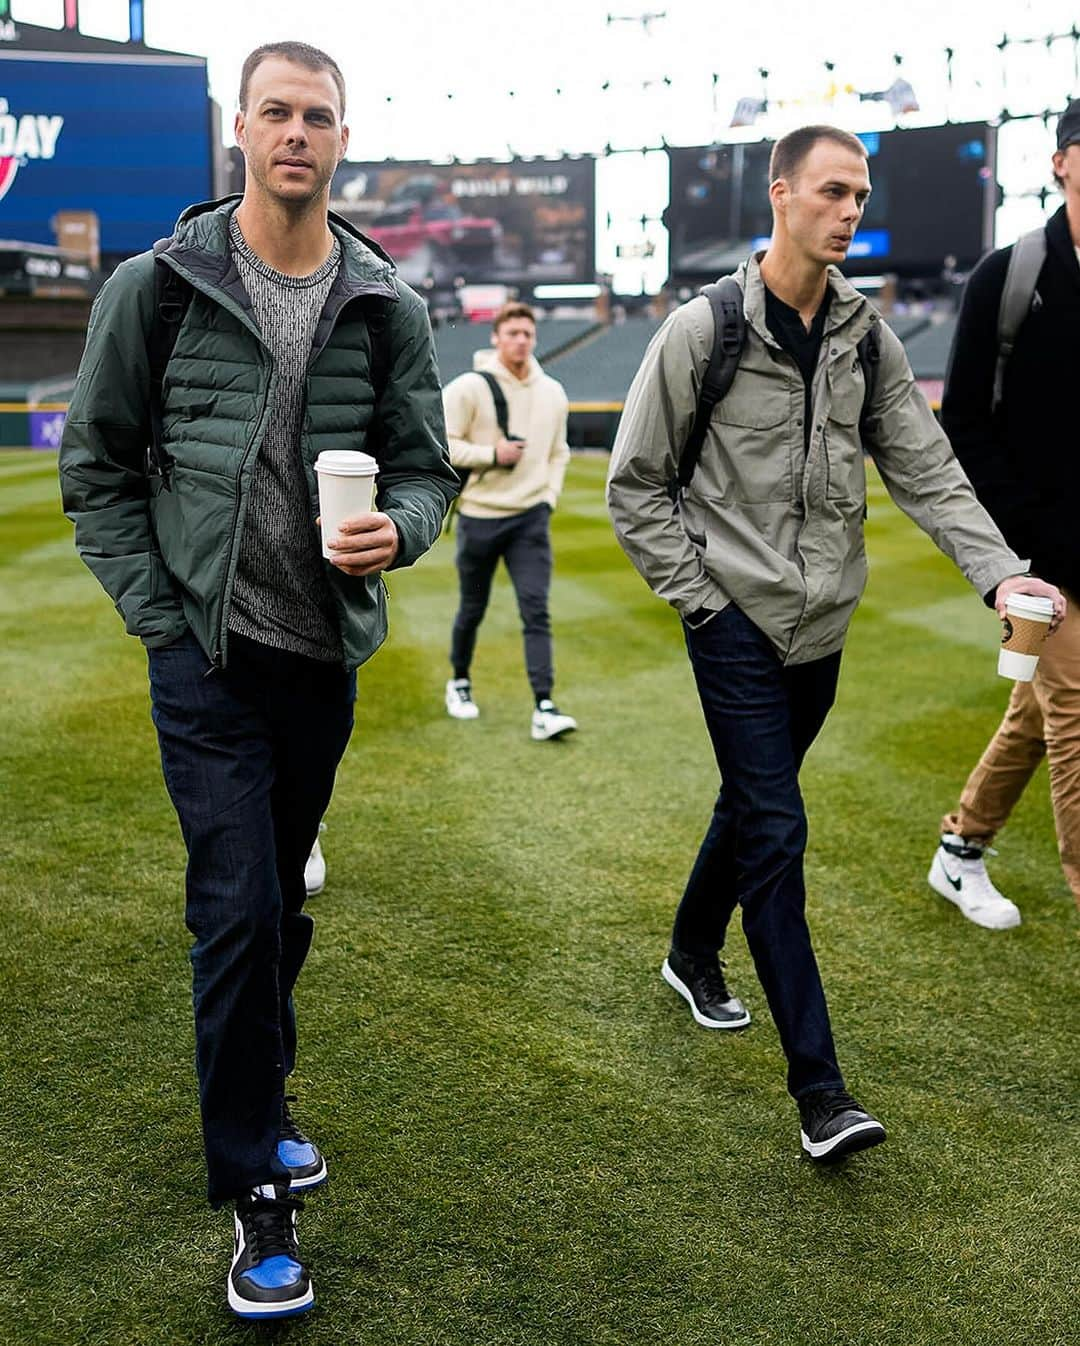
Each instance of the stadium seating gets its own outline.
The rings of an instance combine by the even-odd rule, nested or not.
[[[491,331],[489,323],[456,322],[440,324],[434,331],[440,375],[444,383],[457,376],[472,369],[474,352],[489,347]],[[567,345],[577,341],[597,325],[593,318],[578,319],[544,319],[538,323],[536,355],[542,363]]]
[[[949,353],[955,330],[956,320],[951,316],[942,321],[933,323],[918,331],[905,342],[905,347],[915,377],[919,379],[944,379]]]

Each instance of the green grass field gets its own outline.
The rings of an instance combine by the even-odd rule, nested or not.
[[[873,575],[845,655],[839,702],[803,773],[812,832],[808,863],[811,918],[849,1086],[890,1128],[889,1144],[830,1170],[803,1161],[777,1040],[739,931],[729,945],[729,981],[756,1015],[745,1034],[706,1034],[658,977],[674,906],[710,810],[716,776],[676,622],[623,560],[605,517],[602,460],[574,460],[556,527],[555,619],[559,701],[582,726],[566,743],[534,744],[511,590],[500,576],[473,669],[480,721],[452,723],[441,706],[454,577],[449,543],[392,580],[392,640],[361,674],[358,726],[327,822],[328,887],[313,903],[317,940],[300,987],[299,1118],[327,1152],[332,1182],[309,1198],[301,1235],[318,1294],[315,1312],[268,1330],[233,1321],[224,1300],[232,1220],[206,1208],[193,1072],[181,839],[162,784],[148,710],[144,656],[74,553],[49,456],[0,455],[0,972],[6,1186],[1,1341],[27,1346],[233,1343],[255,1338],[376,1346],[1060,1346],[1077,1341],[1077,915],[1059,868],[1043,771],[1002,837],[993,875],[1024,912],[1020,929],[998,935],[974,928],[925,885],[938,823],[998,720],[1009,686],[994,675],[995,619],[874,484],[868,526]]]

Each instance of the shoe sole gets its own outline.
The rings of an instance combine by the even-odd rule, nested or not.
[[[725,1021],[716,1021],[701,1015],[686,984],[674,973],[666,958],[661,969],[661,974],[665,982],[687,1002],[695,1021],[701,1026],[708,1029],[738,1029],[749,1025],[751,1021],[750,1013],[744,1010],[744,1017]]]
[[[228,1303],[233,1312],[241,1318],[254,1320],[278,1319],[296,1315],[307,1311],[314,1306],[314,1291],[310,1285],[305,1295],[294,1301],[287,1301],[278,1305],[246,1300],[236,1292],[230,1278],[228,1285]]]
[[[879,1122],[868,1121],[856,1124],[824,1142],[811,1142],[804,1131],[800,1130],[800,1137],[803,1150],[816,1162],[832,1162],[854,1153],[884,1143],[887,1134]]]
[[[933,864],[927,876],[927,881],[931,888],[957,908],[965,918],[980,928],[992,930],[1001,930],[1014,928],[1021,923],[1021,914],[1017,911],[1014,918],[1011,913],[1001,920],[994,921],[981,918],[964,907],[957,892],[952,887],[947,878],[939,878],[937,874],[937,865]]]
[[[576,731],[577,726],[565,726],[567,727],[551,732],[539,731],[535,728],[531,728],[531,738],[535,741],[553,741],[561,739],[566,735]]]
[[[328,1178],[327,1166],[324,1160],[320,1169],[314,1174],[301,1178],[290,1179],[290,1191],[294,1192],[306,1190],[322,1185]]]
[[[309,887],[305,884],[306,897],[312,897],[321,893],[325,887],[325,880],[314,887]]]
[[[447,714],[452,718],[462,721],[470,721],[479,718],[479,712],[472,714],[462,714],[447,707]]]

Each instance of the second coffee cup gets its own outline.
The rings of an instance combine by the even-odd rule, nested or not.
[[[1007,600],[1001,649],[999,653],[998,669],[999,675],[1018,681],[1032,681],[1053,614],[1053,602],[1049,599],[1020,593],[1010,595]]]

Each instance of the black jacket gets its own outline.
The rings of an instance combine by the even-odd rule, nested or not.
[[[941,411],[943,426],[979,498],[1018,555],[1031,558],[1032,572],[1080,596],[1080,414],[1076,398],[1080,376],[1080,271],[1064,206],[1046,223],[1047,256],[1037,282],[1038,299],[1021,326],[1004,378],[1002,403],[996,416],[990,411],[997,350],[997,314],[1012,247],[990,253],[973,271],[964,295],[949,364]]]

